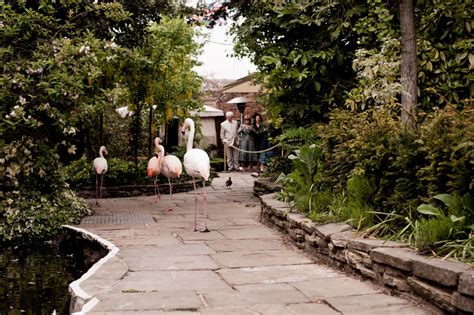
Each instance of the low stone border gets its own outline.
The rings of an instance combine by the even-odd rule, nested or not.
[[[81,284],[94,274],[103,265],[114,257],[120,249],[110,242],[84,229],[68,225],[64,225],[65,228],[73,230],[81,235],[85,239],[91,240],[100,244],[109,251],[109,253],[92,266],[89,270],[78,279],[69,284],[69,291],[71,295],[71,299],[69,313],[75,315],[81,315],[90,311],[99,301],[98,299],[85,291],[81,286]]]
[[[348,272],[358,274],[398,293],[418,296],[448,313],[469,314],[474,313],[474,268],[468,264],[418,255],[405,244],[375,239],[364,239],[357,236],[354,229],[349,225],[341,223],[333,223],[321,225],[316,224],[302,214],[291,212],[288,204],[275,199],[275,193],[260,196],[261,204],[261,220],[265,225],[276,228],[288,235],[298,248],[303,249],[312,256],[331,266],[335,266]]]
[[[261,178],[255,181],[254,182],[254,188],[253,186],[254,194],[255,196],[259,196],[270,193],[276,192],[281,190],[281,186],[270,179],[268,178]]]
[[[153,185],[124,185],[122,186],[104,186],[102,190],[102,197],[106,198],[127,197],[131,197],[145,195],[154,195],[154,189]],[[193,190],[193,184],[191,180],[186,182],[178,183],[172,183],[173,193],[185,192]],[[79,196],[83,198],[95,198],[96,194],[95,187],[84,187],[77,190],[76,193]],[[159,190],[161,194],[169,193],[169,186],[167,183],[157,185]],[[202,182],[200,181],[196,181],[196,186],[201,186]]]

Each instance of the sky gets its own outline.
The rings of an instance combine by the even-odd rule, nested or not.
[[[247,75],[255,71],[256,67],[252,64],[248,58],[238,59],[230,56],[233,52],[233,42],[231,37],[226,32],[230,27],[229,20],[226,25],[220,26],[216,26],[210,30],[205,30],[209,35],[203,47],[203,54],[198,57],[198,60],[204,64],[194,69],[202,76],[217,79],[238,79]]]

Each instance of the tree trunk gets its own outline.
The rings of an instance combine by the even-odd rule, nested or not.
[[[416,62],[417,58],[416,51],[415,23],[414,18],[414,0],[400,0],[400,13],[401,35],[401,72],[402,94],[401,101],[402,105],[401,112],[401,120],[404,125],[410,129],[414,129],[416,125],[417,108],[417,71]]]
[[[152,145],[153,141],[152,136],[152,129],[153,111],[153,107],[150,103],[149,115],[148,138],[148,156],[151,156],[152,154]]]
[[[103,120],[104,116],[102,110],[99,115],[99,126],[100,132],[99,130],[100,136],[100,141],[99,139],[100,143],[99,144],[100,146],[104,145],[103,138]]]

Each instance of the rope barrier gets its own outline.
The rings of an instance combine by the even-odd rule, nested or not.
[[[236,149],[238,151],[240,151],[246,153],[261,153],[265,152],[270,151],[279,146],[281,144],[277,144],[269,148],[263,150],[253,151],[249,151],[238,148],[232,145],[228,147],[230,147]]]

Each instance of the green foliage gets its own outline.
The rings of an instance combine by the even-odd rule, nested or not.
[[[283,196],[294,203],[297,208],[319,222],[345,221],[363,230],[367,234],[391,237],[404,240],[423,251],[432,250],[437,251],[442,246],[450,255],[462,256],[463,248],[452,242],[456,239],[461,240],[468,238],[468,225],[473,223],[474,213],[470,193],[472,189],[472,144],[472,109],[458,111],[448,108],[425,116],[418,131],[407,132],[390,110],[380,108],[358,113],[340,110],[333,110],[329,124],[318,126],[318,134],[321,140],[320,153],[310,158],[294,157],[292,170],[286,175],[281,175],[279,179],[284,189]],[[434,195],[440,206],[426,204],[413,211],[424,200],[428,200]],[[313,171],[315,166],[319,170],[315,178]]]
[[[290,153],[300,148],[305,145],[309,145],[315,143],[317,139],[314,129],[310,128],[304,128],[301,127],[297,128],[293,128],[287,129],[280,135],[275,138],[275,142],[279,143],[280,146],[284,152]]]
[[[137,185],[149,184],[150,180],[147,176],[147,160],[140,160],[137,167],[133,161],[129,161],[118,158],[108,158],[108,171],[104,176],[104,186]],[[85,156],[80,159],[75,161],[66,167],[65,166],[66,179],[70,186],[76,189],[84,187],[87,188],[94,187],[96,179],[95,173],[93,172],[91,160],[87,159]],[[161,180],[164,184],[165,181],[162,177]]]
[[[348,107],[353,111],[360,110],[364,110],[368,107],[377,106],[381,106],[396,110],[400,107],[400,103],[399,99],[402,89],[400,81],[400,42],[396,39],[387,39],[383,41],[380,51],[377,49],[365,50],[367,49],[360,49],[356,51],[356,57],[353,61],[353,66],[356,71],[359,85],[348,92],[348,97],[345,102]]]
[[[472,82],[472,71],[474,67],[474,55],[472,49],[474,42],[473,36],[474,22],[472,18],[472,3],[468,0],[449,0],[445,1],[418,1],[419,13],[417,19],[418,73],[418,86],[420,91],[419,100],[423,108],[427,110],[432,109],[434,104],[440,107],[448,105],[453,105],[460,109],[471,104],[474,96],[474,86]]]
[[[423,218],[419,219],[416,223],[416,227],[414,239],[414,246],[422,252],[424,252],[434,247],[435,243],[441,240],[448,240],[452,238],[455,229],[457,224],[448,217],[444,215],[440,215],[435,218]]]
[[[293,161],[294,170],[288,175],[281,174],[277,181],[281,183],[285,189],[288,198],[294,201],[298,209],[303,212],[311,212],[313,208],[313,196],[318,193],[320,188],[319,186],[320,182],[319,178],[320,168],[319,159],[320,161],[321,150],[319,146],[315,144],[307,146],[303,146],[300,150],[296,150],[294,155],[290,155],[288,158]]]
[[[224,164],[225,162],[223,158],[214,158],[210,160],[211,169],[212,169],[216,172],[222,172],[224,169]]]
[[[242,23],[238,23],[233,30],[237,40],[236,50],[238,55],[248,55],[257,66],[260,73],[259,80],[268,90],[267,111],[275,125],[292,126],[305,126],[325,119],[330,108],[344,102],[345,94],[355,83],[355,74],[351,67],[359,36],[354,30],[353,25],[366,13],[366,6],[356,1],[314,1],[300,2],[242,2],[238,1],[229,3],[237,12],[235,18],[245,17]]]
[[[199,47],[193,41],[193,28],[180,19],[166,19],[161,26],[149,22],[162,20],[157,10],[166,7],[167,1],[135,4],[128,1],[96,2],[73,0],[38,4],[30,1],[0,3],[0,18],[2,32],[0,54],[2,69],[0,76],[0,107],[3,114],[0,120],[0,176],[2,215],[13,224],[1,237],[11,239],[18,237],[37,237],[41,232],[50,233],[59,224],[71,222],[84,213],[79,201],[71,197],[63,198],[64,193],[68,193],[60,161],[66,164],[85,152],[91,161],[100,145],[109,143],[113,152],[125,156],[129,136],[116,134],[125,131],[126,123],[119,122],[115,110],[116,106],[127,105],[137,114],[132,134],[139,135],[144,119],[140,114],[139,107],[157,105],[166,118],[176,113],[182,116],[199,105],[192,97],[198,94],[200,82],[192,68],[196,64],[195,57]],[[110,159],[111,172],[106,179],[113,183],[145,182],[145,178],[130,173],[145,174],[143,163],[132,168],[128,162]],[[77,172],[71,175],[76,185],[89,185],[92,173],[89,163],[80,160],[75,166]],[[34,202],[39,202],[44,194],[49,200],[38,207],[23,201],[28,197]],[[104,117],[105,132],[98,130]],[[63,214],[67,209],[71,209],[70,215]],[[132,48],[125,49],[116,42]],[[126,85],[131,80],[137,85]],[[164,82],[170,85],[163,90]],[[55,212],[58,216],[46,215]]]
[[[425,157],[426,162],[418,172],[422,185],[426,187],[429,196],[442,192],[450,193],[456,191],[462,194],[473,191],[474,185],[474,176],[473,172],[474,154],[474,116],[474,108],[467,108],[461,111],[457,111],[448,106],[445,110],[438,111],[429,115],[421,126],[420,131],[419,149]]]

